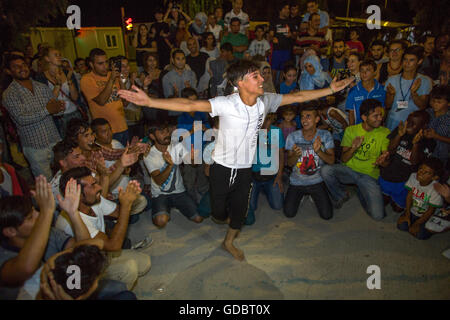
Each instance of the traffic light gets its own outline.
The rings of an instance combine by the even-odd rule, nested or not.
[[[126,30],[128,31],[132,31],[133,27],[132,20],[133,22],[132,18],[127,18],[125,21]]]

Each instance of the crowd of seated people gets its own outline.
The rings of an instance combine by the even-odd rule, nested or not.
[[[176,2],[155,10],[154,23],[138,25],[132,44],[136,49],[136,68],[123,56],[109,57],[101,48],[92,48],[88,57],[70,61],[62,56],[60,49],[41,42],[35,55],[28,48],[3,53],[1,93],[0,179],[0,298],[5,299],[137,299],[132,290],[139,278],[151,269],[150,255],[140,251],[153,243],[150,235],[134,243],[129,238],[129,224],[139,223],[139,215],[148,214],[157,228],[165,228],[171,215],[180,213],[197,225],[210,216],[209,187],[209,168],[214,147],[214,132],[221,124],[207,113],[162,111],[133,104],[121,98],[117,91],[139,87],[151,97],[166,98],[208,99],[236,91],[226,80],[227,67],[241,59],[252,60],[259,65],[266,93],[285,93],[326,88],[334,78],[354,77],[354,82],[346,90],[318,100],[285,106],[266,116],[258,140],[258,148],[252,169],[253,184],[245,224],[250,227],[258,219],[258,195],[265,194],[271,210],[281,210],[288,219],[302,212],[302,199],[310,196],[321,218],[329,221],[352,195],[348,186],[353,186],[363,210],[375,221],[383,220],[389,206],[397,217],[397,228],[423,240],[450,230],[450,197],[449,176],[450,127],[449,98],[450,36],[426,34],[415,43],[395,38],[387,43],[377,37],[369,43],[362,43],[358,30],[351,30],[347,39],[337,37],[330,24],[330,15],[313,0],[307,0],[306,12],[300,12],[298,1],[280,3],[268,26],[263,24],[250,31],[251,17],[243,11],[243,0],[233,0],[230,13],[219,7],[210,13],[199,12],[191,19]],[[86,274],[81,291],[67,289],[65,267],[76,262]],[[30,170],[31,180],[22,175],[26,167]]]

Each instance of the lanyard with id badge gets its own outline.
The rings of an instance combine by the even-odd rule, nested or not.
[[[403,91],[402,84],[402,75],[401,73],[399,80],[399,84],[402,97],[402,100],[398,101],[397,102],[397,108],[395,112],[398,112],[404,110],[408,108],[408,100],[409,100],[408,96],[413,85],[417,77],[417,76],[413,79],[409,88],[405,95]]]

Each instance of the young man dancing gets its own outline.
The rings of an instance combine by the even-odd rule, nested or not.
[[[332,94],[343,89],[355,79],[351,78],[340,81],[333,80],[329,88],[282,95],[269,93],[264,94],[263,85],[264,80],[260,73],[258,66],[252,62],[242,60],[228,67],[227,74],[229,83],[239,91],[227,96],[221,96],[208,100],[192,100],[180,98],[166,99],[158,99],[150,98],[145,92],[134,86],[133,91],[125,90],[120,90],[119,95],[123,98],[138,105],[167,110],[189,112],[193,111],[208,112],[212,117],[219,116],[220,126],[213,156],[214,163],[210,169],[210,189],[212,214],[215,219],[225,221],[229,218],[229,227],[222,246],[240,262],[244,259],[243,251],[235,247],[233,243],[243,224],[248,208],[251,189],[251,168],[256,149],[258,134],[266,115],[276,111],[280,106],[308,101]]]

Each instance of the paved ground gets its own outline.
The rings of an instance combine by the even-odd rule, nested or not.
[[[134,290],[139,299],[163,300],[168,299],[380,299],[450,299],[450,261],[442,256],[441,252],[450,246],[450,233],[437,235],[426,241],[417,240],[408,234],[397,230],[395,224],[398,215],[388,208],[388,216],[381,222],[374,221],[365,214],[355,195],[340,209],[330,221],[322,221],[310,199],[305,199],[296,218],[288,219],[281,213],[270,209],[264,196],[260,197],[255,225],[244,227],[236,244],[245,251],[246,259],[243,263],[236,261],[220,247],[227,225],[217,225],[209,219],[198,225],[187,220],[176,211],[166,228],[159,230],[152,224],[149,216],[144,216],[135,224],[130,226],[130,236],[132,240],[143,238],[149,231],[154,240],[154,245],[142,251],[151,254],[152,266],[150,272],[139,280]],[[365,272],[370,265],[378,265],[381,270],[381,290],[367,290],[366,282],[370,275]]]

